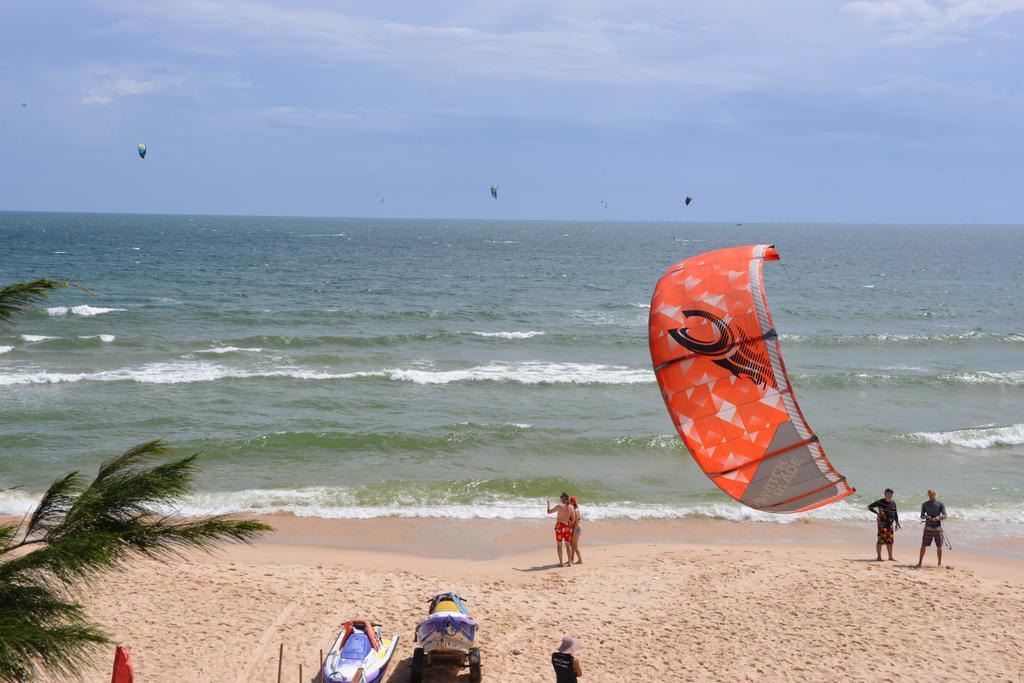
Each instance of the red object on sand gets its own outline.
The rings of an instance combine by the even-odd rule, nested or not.
[[[116,648],[114,665],[111,683],[134,683],[134,671],[129,650],[126,647],[118,645]]]

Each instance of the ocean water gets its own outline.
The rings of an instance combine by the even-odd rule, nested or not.
[[[783,261],[764,266],[768,297],[798,400],[835,466],[860,490],[856,497],[811,514],[831,519],[868,519],[861,507],[892,485],[905,509],[917,507],[929,487],[937,488],[953,515],[1024,536],[1024,317],[1021,227],[586,223],[0,213],[0,284],[46,276],[72,280],[96,294],[63,289],[0,334],[0,489],[0,514],[21,512],[50,480],[69,469],[91,474],[101,461],[145,439],[164,438],[179,454],[202,451],[198,491],[185,511],[288,510],[311,516],[543,517],[543,499],[567,489],[580,497],[589,518],[705,516],[773,521],[793,519],[745,511],[705,479],[675,436],[650,369],[645,322],[653,284],[667,267],[683,258],[728,245],[776,243]]]

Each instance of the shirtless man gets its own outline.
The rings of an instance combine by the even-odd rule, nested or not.
[[[559,566],[571,566],[573,557],[571,546],[573,527],[573,508],[569,501],[569,493],[563,492],[560,497],[560,504],[552,506],[549,498],[547,502],[547,514],[557,513],[555,528],[555,538],[559,562]],[[568,557],[568,562],[563,562],[563,543]]]

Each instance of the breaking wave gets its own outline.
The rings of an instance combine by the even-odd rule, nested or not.
[[[516,363],[497,362],[460,370],[436,370],[404,368],[343,372],[328,372],[298,367],[243,369],[202,362],[170,362],[152,363],[136,368],[125,368],[86,373],[34,372],[10,373],[0,376],[0,386],[73,383],[85,381],[104,382],[130,381],[147,384],[168,384],[206,382],[228,379],[271,378],[289,378],[301,380],[334,380],[368,378],[381,378],[423,385],[442,385],[457,382],[487,381],[526,384],[629,384],[654,382],[653,374],[650,370],[608,365],[528,361]]]
[[[545,334],[545,331],[511,331],[507,332],[503,331],[495,332],[489,332],[473,331],[472,334],[483,337],[509,339],[526,339]]]
[[[1024,424],[1014,424],[1006,426],[993,426],[989,425],[945,432],[918,432],[906,435],[905,439],[918,442],[942,445],[950,445],[964,448],[979,449],[986,449],[999,447],[1024,445]]]
[[[262,352],[262,347],[247,347],[221,346],[197,351],[194,353],[201,354],[218,354],[248,352],[251,353],[258,353]]]
[[[95,307],[87,305],[80,305],[71,307],[51,307],[46,309],[48,315],[53,316],[63,316],[69,314],[88,317],[111,312],[122,312],[128,310],[121,308],[113,308]]]
[[[190,516],[237,513],[258,514],[290,513],[300,517],[338,519],[364,519],[384,517],[466,519],[547,519],[542,497],[524,497],[493,492],[489,481],[471,480],[444,484],[387,483],[362,487],[308,487],[293,489],[254,489],[230,492],[216,491],[197,493],[186,499],[176,512]],[[683,505],[644,503],[627,500],[610,500],[586,504],[585,513],[587,520],[621,519],[638,520],[673,519],[716,519],[738,522],[789,524],[811,520],[864,523],[866,515],[861,507],[842,501],[821,509],[793,515],[780,515],[757,511],[735,503],[723,502]],[[957,506],[950,509],[950,520],[1024,524],[1024,504],[1009,503],[1002,505]],[[0,514],[22,516],[38,502],[38,496],[18,491],[0,492]]]
[[[959,332],[935,334],[896,333],[847,334],[803,334],[781,333],[778,338],[785,343],[830,347],[828,346],[899,345],[962,344],[975,341],[990,341],[1004,343],[1024,343],[1024,334],[1016,333],[1002,334],[976,329]]]
[[[989,371],[970,371],[930,374],[920,372],[920,368],[890,366],[887,371],[851,371],[839,373],[790,373],[790,377],[797,386],[810,386],[824,388],[838,388],[905,385],[910,386],[991,385],[1016,386],[1024,386],[1024,371],[993,372]]]
[[[527,361],[518,363],[494,362],[487,365],[460,370],[433,370],[405,369],[386,371],[391,379],[412,382],[416,384],[448,384],[453,382],[472,381],[512,382],[523,384],[629,384],[654,382],[654,376],[651,370],[614,365]]]

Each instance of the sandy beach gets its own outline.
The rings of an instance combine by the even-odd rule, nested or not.
[[[765,525],[716,521],[590,523],[582,567],[557,568],[547,521],[349,520],[313,520],[280,515],[268,519],[278,530],[256,545],[169,563],[143,562],[104,581],[86,601],[92,613],[117,641],[131,645],[139,681],[276,681],[279,647],[284,644],[283,680],[288,681],[315,680],[318,656],[344,620],[365,615],[402,637],[386,681],[407,681],[413,647],[412,632],[434,593],[451,588],[465,597],[478,623],[485,681],[553,681],[549,657],[564,632],[579,635],[586,681],[657,680],[1020,680],[1024,666],[1024,635],[1018,623],[1024,608],[1024,574],[1019,561],[983,554],[946,553],[947,567],[916,570],[917,530],[904,531],[897,540],[897,562],[874,563],[870,524],[860,544],[855,530],[827,524]],[[427,681],[465,681],[468,673],[435,669]],[[102,680],[109,675],[108,662],[100,660],[85,680]]]

